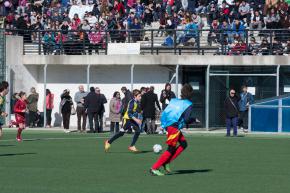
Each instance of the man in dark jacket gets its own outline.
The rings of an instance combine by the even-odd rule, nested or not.
[[[100,90],[97,86],[95,89],[96,93],[100,99],[100,110],[98,114],[99,128],[99,132],[103,132],[103,117],[105,110],[104,104],[107,103],[107,100],[104,94],[101,94]]]
[[[122,100],[122,113],[121,111],[122,116],[123,116],[127,109],[128,104],[131,99],[133,99],[133,96],[131,92],[126,87],[122,87],[121,90],[124,95],[124,98]]]
[[[236,136],[237,136],[237,132],[238,116],[238,111],[239,113],[238,107],[238,103],[240,100],[240,96],[236,95],[236,93],[234,89],[231,89],[230,92],[230,94],[226,99],[224,103],[224,106],[226,114],[226,121],[227,135],[225,136],[230,136],[231,125],[232,127],[233,125],[233,135]]]
[[[147,127],[147,134],[154,134],[155,132],[155,128],[156,110],[156,105],[158,108],[160,112],[161,110],[161,108],[159,103],[157,94],[154,93],[154,88],[155,87],[151,86],[148,92],[143,95],[141,102],[141,107],[143,111],[143,118],[145,119]]]
[[[88,115],[90,128],[90,133],[94,133],[99,132],[99,128],[98,115],[101,109],[100,96],[96,94],[95,89],[94,87],[90,87],[90,91],[86,97],[85,96],[85,101],[84,106]],[[95,127],[94,129],[93,122],[95,123]]]
[[[167,106],[172,98],[176,98],[176,94],[175,96],[174,92],[171,91],[171,87],[170,83],[166,83],[164,91],[163,89],[160,97],[160,101],[162,104],[162,110],[164,110]]]

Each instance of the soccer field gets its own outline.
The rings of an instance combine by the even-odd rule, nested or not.
[[[15,139],[15,131],[6,131],[4,137],[0,142],[0,193],[7,193],[192,193],[285,193],[290,191],[290,155],[289,151],[290,141],[287,136],[259,135],[249,135],[245,137],[227,138],[218,134],[195,134],[186,136],[189,145],[185,152],[170,165],[174,174],[160,177],[152,176],[147,172],[158,156],[152,152],[152,146],[157,143],[165,147],[165,136],[146,136],[142,135],[136,145],[143,152],[134,154],[127,151],[127,147],[131,140],[131,135],[127,135],[114,143],[108,154],[103,152],[103,143],[108,134],[97,135],[72,133],[68,134],[57,132],[24,131],[23,137],[28,140],[18,144]]]

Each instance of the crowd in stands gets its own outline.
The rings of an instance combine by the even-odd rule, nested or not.
[[[97,53],[99,48],[105,48],[106,37],[111,42],[125,42],[129,35],[131,42],[141,41],[146,39],[140,29],[151,29],[157,25],[158,32],[153,36],[164,36],[164,41],[163,46],[173,46],[175,40],[171,31],[164,32],[163,30],[181,30],[176,32],[176,45],[191,45],[190,42],[198,42],[201,34],[198,30],[206,29],[210,30],[207,36],[208,45],[212,44],[223,45],[223,49],[227,54],[238,55],[246,53],[255,55],[260,54],[264,55],[269,54],[268,47],[276,50],[270,54],[282,54],[289,53],[290,45],[290,34],[288,30],[290,27],[289,4],[283,0],[179,0],[62,0],[1,0],[0,5],[0,15],[5,16],[5,26],[6,30],[13,29],[21,30],[17,34],[24,36],[26,42],[33,42],[40,38],[43,44],[44,55],[59,51],[65,42],[74,41],[84,41],[88,43],[88,54],[92,54],[93,50]],[[58,30],[57,32],[53,31],[43,32],[39,38],[36,30]],[[274,32],[270,39],[269,30],[282,29],[284,31]],[[258,36],[251,30],[258,30]],[[13,32],[7,30],[6,34],[12,34]],[[29,34],[24,30],[32,30]],[[261,41],[258,42],[256,37],[259,37]],[[153,26],[152,23],[159,24]],[[125,30],[134,30],[129,32]]]

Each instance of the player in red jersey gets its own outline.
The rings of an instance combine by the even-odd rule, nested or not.
[[[24,92],[20,92],[19,95],[19,99],[16,103],[14,107],[15,118],[18,125],[19,126],[16,139],[17,139],[18,142],[22,141],[21,134],[22,132],[25,128],[25,114],[27,106],[26,98],[27,100],[26,93]]]

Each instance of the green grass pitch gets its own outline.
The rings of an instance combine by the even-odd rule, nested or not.
[[[23,139],[31,139],[18,144],[15,139],[15,131],[6,131],[0,143],[0,193],[7,193],[287,193],[290,189],[290,136],[256,135],[249,135],[245,137],[227,138],[222,135],[195,134],[186,136],[189,145],[185,152],[172,163],[171,168],[174,174],[161,177],[150,176],[148,170],[159,156],[152,152],[152,146],[157,143],[161,144],[165,149],[165,136],[146,136],[142,135],[137,143],[137,147],[144,152],[138,154],[134,154],[127,151],[127,147],[131,140],[131,135],[127,135],[114,143],[108,154],[103,152],[103,143],[108,134],[95,135],[91,134],[81,134],[75,133],[65,134],[58,132],[34,131],[24,131]]]

